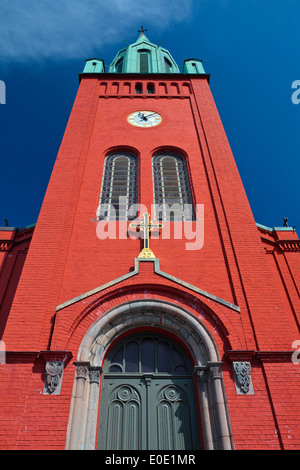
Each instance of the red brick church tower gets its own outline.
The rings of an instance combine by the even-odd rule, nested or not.
[[[1,449],[101,449],[105,450],[300,449],[300,363],[299,355],[300,287],[299,238],[290,227],[268,228],[255,222],[209,86],[209,79],[199,59],[185,60],[182,74],[169,51],[150,42],[143,29],[136,42],[119,51],[109,68],[99,59],[88,60],[80,77],[79,88],[36,226],[22,231],[7,227],[0,229],[1,332],[0,397]],[[21,253],[26,261],[12,265]],[[31,235],[34,230],[28,252],[26,242]]]

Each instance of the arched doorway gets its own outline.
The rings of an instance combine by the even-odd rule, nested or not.
[[[66,449],[82,449],[91,450],[97,448],[97,435],[99,416],[100,379],[111,347],[126,334],[127,336],[134,329],[151,330],[155,329],[175,338],[187,347],[194,365],[196,394],[199,404],[201,419],[201,433],[204,450],[229,450],[234,448],[222,371],[222,364],[216,344],[213,337],[198,318],[187,310],[171,303],[158,300],[137,300],[116,306],[99,317],[90,327],[83,338],[78,351],[77,360],[73,363],[76,369],[75,373],[66,443]]]
[[[200,449],[199,425],[195,392],[193,366],[185,350],[167,336],[155,333],[141,333],[128,336],[111,349],[104,363],[98,438],[98,448],[108,450],[191,450]]]

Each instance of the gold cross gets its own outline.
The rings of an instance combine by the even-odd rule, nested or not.
[[[144,247],[140,253],[138,257],[140,259],[142,258],[155,259],[155,256],[149,246],[149,232],[156,228],[159,229],[164,227],[161,223],[155,223],[151,221],[149,221],[149,216],[151,216],[147,213],[143,214],[144,219],[143,221],[139,221],[139,223],[131,223],[129,226],[132,228],[138,228],[142,231],[144,232]]]

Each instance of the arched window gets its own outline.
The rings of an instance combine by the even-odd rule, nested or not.
[[[165,69],[166,73],[172,73],[172,65],[170,61],[165,57],[164,60],[165,65]]]
[[[105,364],[105,373],[148,373],[191,374],[193,371],[190,362],[184,351],[177,345],[164,336],[142,333],[132,337],[128,337],[122,342],[121,346],[117,346],[110,354]]]
[[[118,73],[122,73],[123,69],[123,58],[120,58],[116,64],[116,72]]]
[[[149,73],[149,51],[145,49],[142,49],[138,51],[139,55],[139,69],[140,73]]]
[[[153,169],[154,191],[155,214],[157,220],[186,221],[194,219],[194,213],[191,193],[185,159],[178,155],[172,152],[160,152],[153,157]]]
[[[142,84],[140,83],[136,83],[135,88],[135,94],[142,94],[143,90],[142,89]]]
[[[147,94],[154,94],[155,92],[155,90],[154,83],[148,83],[147,86]]]
[[[136,218],[137,213],[128,213],[131,206],[138,203],[138,161],[136,156],[121,151],[108,155],[105,161],[100,201],[98,211],[98,220],[106,219],[107,220],[131,220]]]

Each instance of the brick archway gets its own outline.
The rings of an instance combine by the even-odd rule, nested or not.
[[[86,333],[82,341],[75,364],[76,368],[73,396],[71,407],[66,445],[66,449],[95,449],[99,402],[99,391],[103,360],[109,348],[118,337],[137,328],[144,328],[155,327],[167,333],[171,333],[186,345],[193,359],[195,372],[197,379],[197,393],[200,405],[204,450],[221,449],[234,449],[223,381],[222,365],[217,347],[211,335],[202,323],[188,311],[169,302],[140,300],[128,302],[107,312],[96,321]]]

